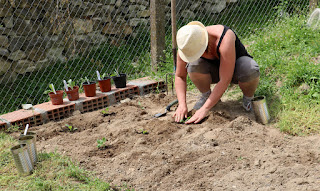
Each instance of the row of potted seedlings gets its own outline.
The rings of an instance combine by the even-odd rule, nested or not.
[[[79,99],[79,86],[76,85],[74,81],[70,79],[67,83],[65,80],[63,80],[64,84],[64,91],[63,90],[55,90],[54,86],[55,85],[51,84],[49,86],[51,90],[49,93],[49,96],[53,105],[58,105],[63,104],[63,94],[65,90],[66,93],[69,100],[70,101],[75,101]],[[112,77],[103,75],[101,77],[98,71],[97,72],[98,82],[100,89],[101,92],[107,92],[111,91],[111,78],[112,78],[116,88],[122,88],[126,87],[126,74],[122,73]],[[86,97],[92,97],[96,96],[96,82],[94,81],[89,81],[86,77],[86,79],[82,84],[84,91]]]

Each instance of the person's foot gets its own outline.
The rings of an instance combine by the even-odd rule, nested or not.
[[[193,109],[197,110],[201,108],[209,97],[211,93],[211,90],[207,91],[209,92],[202,93],[202,94],[199,99],[194,106]]]
[[[245,110],[249,112],[250,111],[252,110],[252,101],[253,97],[248,97],[243,95],[243,101],[242,105]]]

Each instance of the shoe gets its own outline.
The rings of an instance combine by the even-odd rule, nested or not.
[[[250,111],[252,110],[252,99],[254,99],[249,97],[243,96],[243,101],[242,105],[245,110],[249,112]]]
[[[197,110],[201,108],[204,104],[211,94],[211,90],[207,91],[209,92],[202,93],[202,94],[199,99],[194,106],[193,109]]]

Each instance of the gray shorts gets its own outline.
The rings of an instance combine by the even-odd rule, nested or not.
[[[248,82],[260,76],[260,73],[258,64],[250,57],[246,56],[242,56],[236,60],[234,72],[232,80],[232,83],[236,84],[240,81],[241,82]],[[217,83],[220,81],[219,74],[219,65],[220,65],[218,61],[205,59],[203,58],[199,58],[199,59],[193,62],[188,64],[187,69],[188,73],[197,72],[195,73],[209,74],[210,72],[212,79],[212,83]]]

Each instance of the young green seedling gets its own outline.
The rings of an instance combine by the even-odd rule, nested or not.
[[[102,114],[107,115],[109,111],[109,108],[107,106],[105,109],[101,111]]]
[[[109,75],[107,73],[103,73],[103,76],[102,74],[101,79],[103,79]]]
[[[49,88],[53,91],[51,92],[55,92],[53,93],[56,94],[56,92],[53,84],[49,84]]]
[[[138,132],[136,129],[136,133],[139,134],[145,134],[145,135],[150,133],[146,130],[140,129]]]
[[[69,79],[68,81],[68,85],[72,90],[74,88],[76,84],[74,83],[76,82],[71,79]]]
[[[68,126],[69,131],[72,132],[76,131],[78,129],[73,127],[73,126],[66,124],[65,125],[67,128]]]
[[[186,118],[181,120],[180,123],[184,123],[189,120],[192,116],[190,116]]]
[[[139,100],[138,104],[143,111],[145,108],[145,106],[144,108]]]
[[[102,149],[106,147],[105,142],[106,144],[106,138],[105,137],[101,139],[98,139],[97,141],[97,145],[98,149]]]

